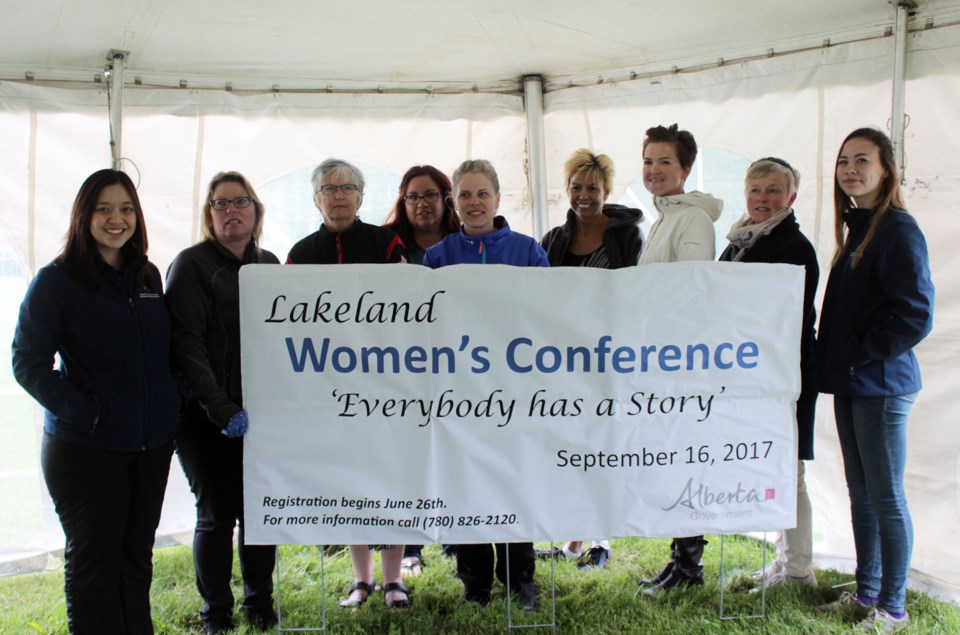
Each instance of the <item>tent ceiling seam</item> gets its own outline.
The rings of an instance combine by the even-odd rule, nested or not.
[[[372,81],[361,86],[357,82],[318,80],[316,86],[285,87],[278,81],[263,80],[263,86],[255,88],[238,88],[235,81],[196,75],[157,72],[153,73],[127,68],[127,74],[134,76],[133,81],[126,81],[125,88],[165,89],[176,88],[204,91],[225,91],[241,94],[263,94],[278,93],[301,94],[455,94],[478,93],[523,96],[522,75],[511,81],[492,82],[486,86],[474,83],[440,82],[414,86],[391,85],[387,82]],[[730,65],[799,54],[822,49],[893,37],[894,23],[878,25],[879,33],[840,40],[825,38],[818,45],[807,45],[780,50],[770,48],[763,52],[729,57],[719,56],[710,61],[702,61],[680,66],[677,60],[667,61],[661,66],[644,71],[637,68],[612,69],[608,72],[545,77],[544,95],[573,87],[644,80],[684,73],[694,73]],[[6,69],[0,64],[0,81],[28,82],[42,85],[67,87],[92,83],[103,84],[102,68],[49,69],[45,74],[35,70]],[[946,28],[960,24],[960,13],[932,18],[919,14],[912,16],[907,30],[909,34]],[[80,79],[83,75],[91,79]]]

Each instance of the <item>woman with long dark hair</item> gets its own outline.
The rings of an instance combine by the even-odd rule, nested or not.
[[[142,209],[134,184],[125,173],[105,168],[89,176],[74,200],[65,246],[57,258],[38,272],[28,289],[21,307],[13,344],[13,368],[16,379],[45,410],[40,466],[66,538],[64,557],[65,589],[69,629],[72,634],[153,633],[149,595],[152,578],[152,552],[173,450],[175,419],[182,402],[169,365],[170,329],[159,272],[147,259],[148,238]],[[54,369],[55,355],[60,355],[59,368]]]
[[[402,240],[406,248],[408,262],[421,265],[426,249],[441,241],[446,235],[459,232],[460,220],[454,207],[451,195],[452,185],[449,178],[441,171],[431,165],[413,166],[403,175],[396,203],[384,222],[384,226],[394,231]]]

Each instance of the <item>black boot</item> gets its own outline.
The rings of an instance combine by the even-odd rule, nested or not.
[[[672,570],[676,565],[679,555],[677,545],[677,539],[673,539],[671,543],[671,555],[670,559],[662,570],[656,576],[641,579],[639,584],[642,586],[650,586],[657,585],[671,575]]]
[[[492,580],[483,578],[479,576],[468,575],[461,572],[457,574],[464,584],[465,598],[468,602],[474,602],[483,605],[489,604],[491,595]]]
[[[514,592],[518,595],[520,602],[520,608],[525,612],[533,612],[536,608],[535,587],[533,581],[528,581],[524,582],[516,582],[514,586]]]
[[[661,591],[666,591],[678,585],[684,585],[691,586],[704,584],[701,561],[704,547],[707,543],[701,536],[674,539],[677,551],[677,559],[669,574],[658,583],[643,589],[644,594],[651,595]]]

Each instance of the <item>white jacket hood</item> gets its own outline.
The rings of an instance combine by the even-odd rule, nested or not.
[[[720,217],[723,207],[723,201],[709,194],[696,191],[693,191],[676,195],[661,197],[654,197],[654,203],[656,207],[661,214],[668,214],[673,211],[689,206],[696,207],[704,210],[713,222],[716,222]]]

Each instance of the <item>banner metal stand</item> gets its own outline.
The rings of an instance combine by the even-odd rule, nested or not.
[[[555,634],[556,630],[556,598],[555,571],[556,563],[555,558],[551,557],[551,622],[528,624],[514,624],[512,620],[512,596],[510,582],[510,545],[508,542],[505,550],[506,556],[506,569],[507,573],[506,578],[507,602],[507,626],[508,630],[515,629],[550,628]],[[550,547],[551,553],[555,544],[551,542]]]
[[[278,622],[277,631],[281,633],[306,632],[327,632],[326,615],[325,574],[325,549],[321,546],[320,551],[321,613],[321,627],[302,627],[284,628],[283,623],[281,573],[281,559],[278,544],[276,547],[276,595]]]
[[[758,619],[765,619],[765,606],[766,576],[761,574],[760,581],[761,586],[759,590],[761,597],[761,602],[760,613],[748,615],[724,615],[724,597],[726,585],[725,580],[725,556],[724,552],[725,540],[725,534],[720,534],[720,544],[721,548],[720,563],[720,595],[719,618],[721,620]],[[765,573],[767,566],[767,532],[764,532],[762,546],[762,565],[760,570],[762,574]]]

